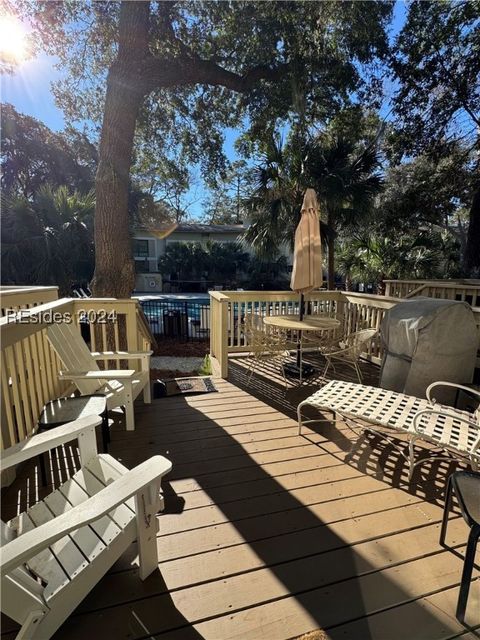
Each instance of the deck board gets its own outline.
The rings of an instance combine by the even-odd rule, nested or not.
[[[415,483],[408,485],[405,462],[395,449],[371,434],[357,438],[346,425],[311,425],[298,437],[294,407],[317,386],[284,390],[277,372],[267,370],[247,384],[244,360],[232,361],[230,381],[217,381],[218,393],[184,398],[169,398],[136,407],[136,432],[125,432],[122,420],[115,417],[110,452],[130,467],[155,454],[167,455],[175,465],[164,486],[166,505],[157,539],[160,569],[143,583],[138,578],[134,543],[55,635],[60,640],[95,637],[172,640],[201,639],[288,640],[314,629],[324,629],[328,639],[394,640],[417,636],[425,640],[476,637],[474,629],[467,633],[454,617],[467,528],[456,512],[451,515],[447,540],[455,550],[442,549],[438,543],[445,480],[455,467],[447,462],[428,462],[416,468]],[[10,516],[42,492],[35,487],[33,465],[22,468],[16,481],[3,497],[3,511]],[[467,622],[479,628],[479,579],[472,586]],[[75,452],[67,450],[58,459],[75,466]],[[9,621],[3,626],[2,639],[9,640],[15,626]],[[364,364],[367,382],[374,381],[376,369]]]

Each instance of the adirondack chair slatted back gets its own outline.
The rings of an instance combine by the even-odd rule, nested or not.
[[[73,324],[67,323],[56,323],[51,325],[47,329],[47,335],[50,342],[65,367],[66,371],[100,371],[97,363],[92,356],[88,347],[82,337],[80,332]],[[82,395],[94,394],[106,384],[106,380],[77,380],[75,383]]]
[[[109,546],[109,542],[134,521],[135,517],[134,500],[130,499],[109,514],[63,538],[30,559],[28,565],[29,570],[46,584],[43,590],[43,596],[47,602],[63,589],[94,561],[97,556]],[[75,476],[66,481],[61,487],[33,506],[26,512],[15,518],[12,523],[19,535],[36,528],[86,501],[91,496],[102,490],[106,485],[119,477],[117,469],[108,469],[108,463],[93,457],[85,467],[77,471]],[[107,481],[103,478],[107,470]]]
[[[2,606],[6,612],[15,610],[27,614],[34,607],[38,609],[42,603],[44,587],[33,577],[34,571],[29,567],[30,572],[22,565],[13,570],[9,575],[2,579]],[[16,537],[16,531],[1,520],[0,521],[0,540],[2,546]]]
[[[42,551],[31,558],[28,562],[28,568],[31,573],[39,578],[46,585],[41,593],[45,597],[50,597],[68,584],[69,578],[63,565],[59,564],[62,558],[67,561],[67,568],[69,562],[78,558],[69,558],[66,552],[63,549],[60,556],[53,554],[55,543],[50,550],[49,548]],[[37,525],[30,514],[22,513],[11,522],[17,531],[19,536],[26,532],[35,529]],[[43,518],[40,524],[52,518],[52,515],[48,518],[43,514]],[[41,508],[45,508],[43,503],[38,503]],[[56,544],[59,549],[60,545]]]

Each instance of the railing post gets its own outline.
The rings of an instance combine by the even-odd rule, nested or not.
[[[136,310],[134,305],[127,305],[126,322],[127,350],[130,351],[138,351],[137,336],[137,329]]]
[[[229,298],[224,294],[220,292],[210,292],[210,354],[215,374],[225,379],[228,377],[228,310]]]
[[[217,301],[212,297],[210,297],[210,334],[209,338],[210,344],[210,357],[216,357],[216,342],[217,320]]]
[[[221,320],[220,325],[221,329],[220,338],[220,352],[219,356],[220,368],[220,376],[225,379],[228,377],[228,300],[222,300],[220,304],[221,306]]]

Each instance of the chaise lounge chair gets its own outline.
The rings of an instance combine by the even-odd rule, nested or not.
[[[299,404],[297,411],[300,435],[303,425],[316,420],[302,420],[302,409],[307,406],[311,406],[321,412],[326,411],[333,412],[335,422],[338,416],[353,428],[362,428],[373,432],[392,443],[392,439],[374,427],[378,426],[408,436],[408,454],[395,445],[409,465],[409,481],[415,467],[426,459],[415,462],[415,454],[414,445],[417,440],[424,440],[451,454],[440,457],[451,459],[451,456],[468,461],[475,471],[480,463],[480,407],[472,413],[436,403],[432,396],[433,388],[442,385],[463,390],[480,397],[480,392],[464,386],[442,381],[431,384],[426,390],[426,399],[421,399],[400,393],[364,385],[339,381],[331,381],[321,389]]]

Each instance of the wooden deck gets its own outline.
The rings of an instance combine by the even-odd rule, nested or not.
[[[296,637],[315,629],[323,629],[326,638],[360,640],[477,638],[480,625],[479,580],[472,585],[467,617],[470,630],[458,624],[454,615],[462,566],[462,555],[468,532],[463,520],[453,514],[447,538],[453,549],[442,549],[438,543],[445,480],[454,467],[446,462],[427,462],[417,468],[413,483],[409,487],[403,457],[392,447],[367,432],[358,439],[346,426],[308,428],[298,437],[294,411],[299,401],[311,393],[315,386],[284,390],[275,371],[267,369],[248,383],[243,359],[232,362],[229,382],[217,380],[218,394],[156,400],[149,406],[137,405],[137,431],[127,433],[119,420],[114,424],[110,452],[130,467],[158,452],[172,459],[174,467],[165,485],[166,511],[160,516],[159,571],[142,583],[137,577],[135,548],[123,556],[54,637],[63,640],[107,639],[216,640],[282,640]],[[3,499],[4,516],[11,516],[38,497],[33,468],[25,468]],[[13,638],[14,623],[4,618],[2,640]],[[375,367],[365,366],[367,381],[376,378]],[[75,455],[65,451],[68,464],[75,465]]]

